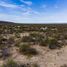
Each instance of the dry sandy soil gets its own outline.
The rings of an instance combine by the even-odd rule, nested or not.
[[[22,55],[18,52],[18,49],[16,47],[13,47],[10,49],[12,54],[12,56],[11,57],[13,60],[15,60],[16,62],[18,62],[18,63],[30,63],[31,64],[31,63],[37,63],[40,67],[59,67],[62,66],[63,64],[67,64],[67,46],[65,46],[62,48],[61,49],[50,50],[50,49],[48,49],[47,47],[43,47],[38,45],[33,45],[33,46],[30,46],[34,48],[39,52],[39,54],[35,56],[32,57],[27,57],[27,56]],[[0,59],[0,65],[2,65],[5,61],[4,61]],[[26,34],[25,34],[26,35]],[[28,35],[28,34],[27,35]],[[1,67],[1,66],[0,67]]]
[[[63,47],[64,48],[54,50],[50,50],[47,48],[39,46],[38,46],[35,45],[31,47],[36,48],[39,53],[39,55],[31,57],[30,58],[26,56],[19,54],[18,49],[14,47],[12,48],[11,49],[12,54],[12,58],[19,63],[36,63],[41,67],[59,67],[64,64],[67,64],[67,46]],[[0,65],[2,62],[3,61],[0,61]]]

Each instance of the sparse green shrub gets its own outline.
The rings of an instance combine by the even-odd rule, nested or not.
[[[41,39],[42,35],[38,33],[30,33],[31,38],[32,37],[36,37],[34,38],[39,37],[40,37]]]
[[[14,44],[15,42],[15,37],[10,37],[8,40],[9,45],[10,44]]]
[[[5,44],[3,43],[7,42],[7,38],[3,38],[3,36],[0,40],[0,44]]]
[[[57,39],[53,38],[49,38],[48,43],[48,47],[51,49],[55,49],[60,47],[59,43],[58,45]]]
[[[0,40],[0,49],[1,49],[7,46],[6,44],[8,39],[6,38],[1,37]]]
[[[38,53],[36,50],[36,49],[30,47],[30,45],[26,45],[24,44],[20,46],[19,49],[22,54],[31,56],[32,55],[37,55]]]
[[[30,35],[28,36],[24,36],[22,39],[23,42],[33,42],[37,43],[41,42],[44,37],[40,34],[38,33],[30,33]]]
[[[34,39],[30,36],[23,36],[22,41],[23,42],[34,42]]]
[[[19,64],[13,60],[11,59],[10,59],[0,67],[37,67],[35,66],[31,66],[31,64]]]
[[[34,40],[36,42],[41,42],[44,38],[45,37],[41,34],[37,33],[31,33],[30,35]]]
[[[15,46],[18,47],[19,47],[21,43],[21,39],[19,39],[15,41]]]
[[[8,38],[1,38],[0,41],[0,49],[2,49],[6,47],[10,47],[13,46],[11,45],[15,43],[15,42],[13,38],[6,39]]]
[[[2,67],[19,67],[19,66],[16,62],[11,59],[12,60],[8,60],[4,65],[3,63]]]
[[[15,33],[15,37],[20,38],[20,34],[19,33]]]

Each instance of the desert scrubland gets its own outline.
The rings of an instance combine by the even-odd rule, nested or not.
[[[5,24],[0,24],[0,67],[67,67],[67,24],[7,24],[3,23]]]

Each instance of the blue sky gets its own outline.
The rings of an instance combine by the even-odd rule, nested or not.
[[[18,23],[67,23],[67,0],[0,0],[0,20],[9,21],[10,21]]]

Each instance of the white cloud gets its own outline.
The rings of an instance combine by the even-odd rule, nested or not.
[[[20,1],[29,6],[33,5],[32,4],[32,3],[33,2],[29,1],[20,0]]]
[[[28,6],[22,5],[18,5],[5,2],[4,1],[0,1],[0,6],[7,8],[7,10],[11,10],[8,12],[13,13],[14,11],[15,15],[17,13],[19,13],[26,16],[27,15],[31,15],[31,14],[33,10]],[[22,0],[23,2],[29,5],[31,5],[31,2],[28,1],[24,1]],[[5,8],[5,10],[6,10],[6,9]],[[16,12],[16,13],[15,14],[15,12]]]
[[[62,11],[52,14],[54,13],[52,13],[49,15],[50,14],[46,15],[43,13],[44,14],[40,16],[36,18],[35,17],[35,21],[38,21],[40,23],[67,23],[67,12],[66,14],[67,11],[66,10]]]
[[[27,12],[20,14],[22,15],[18,14],[10,14],[0,13],[0,20],[6,21],[10,21],[18,23],[34,23],[38,21],[35,21],[35,18],[37,18],[37,15],[35,17],[34,12],[36,14],[38,13],[35,11],[28,12],[27,10]]]
[[[15,5],[15,4],[10,4],[10,3],[7,3],[3,1],[0,2],[0,6],[7,8],[7,11],[9,11],[9,12],[14,14],[14,13],[16,14],[19,13],[19,14],[23,14],[24,15],[24,14],[27,14],[28,15],[31,12],[31,8],[30,8],[24,5]],[[5,11],[6,11],[6,8]],[[0,9],[1,10],[1,9]],[[8,13],[8,12],[7,12]],[[28,13],[28,14],[27,13]]]
[[[20,22],[20,23],[23,22],[21,23],[28,22],[29,21],[29,17],[24,16],[20,15],[22,16],[18,15],[12,15],[0,13],[0,20],[7,21],[17,22],[15,23]]]
[[[19,23],[17,22],[22,23],[56,23],[54,22],[59,23],[64,23],[62,22],[67,23],[67,14],[64,14],[67,12],[65,11],[63,12],[62,12],[54,14],[47,16],[48,15],[45,16],[44,14],[40,16],[35,17],[37,16],[32,16],[32,17],[27,15],[27,14],[23,16],[24,15],[12,15],[0,13],[0,20],[3,20],[16,22]]]
[[[11,4],[4,2],[0,2],[0,6],[6,7],[9,8],[18,8],[18,6],[13,4]]]
[[[67,22],[67,15],[65,15],[65,14],[61,12],[62,13],[53,14],[49,16],[45,16],[44,14],[41,16],[35,17],[37,16],[31,16],[33,17],[25,15],[23,16],[24,15],[19,16],[21,15],[12,15],[4,14],[0,14],[0,20],[12,21],[16,22],[25,23],[54,23],[54,22],[58,23]]]
[[[0,6],[2,6],[5,7],[9,9],[10,8],[10,11],[12,13],[8,14],[8,12],[7,13],[4,12],[4,13],[0,13],[0,20],[4,20],[5,21],[6,20],[6,21],[14,21],[14,22],[20,22],[20,23],[37,23],[38,22],[38,23],[46,23],[46,22],[49,23],[50,22],[51,23],[57,22],[58,23],[58,22],[67,22],[67,14],[66,13],[67,11],[62,11],[57,13],[52,13],[51,14],[49,13],[48,15],[46,12],[42,12],[41,14],[40,12],[36,11],[34,9],[30,8],[30,5],[32,5],[32,2],[29,1],[24,1],[24,0],[22,0],[23,3],[27,4],[27,5],[16,5],[16,4],[6,3],[6,2],[0,2]],[[44,5],[41,6],[41,8],[44,8],[44,9],[47,8],[47,5],[44,4]],[[54,6],[54,8],[58,8],[58,6],[57,5]],[[7,11],[5,10],[5,11]],[[28,6],[29,5],[29,6]]]

